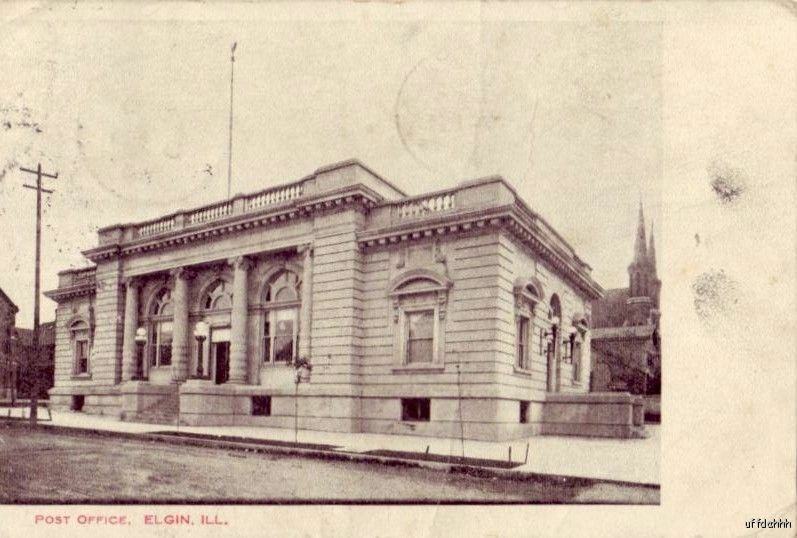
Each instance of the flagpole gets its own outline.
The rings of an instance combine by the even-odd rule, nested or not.
[[[228,149],[228,173],[227,198],[231,198],[231,174],[232,152],[232,142],[233,120],[233,100],[234,68],[235,59],[234,54],[237,46],[237,42],[234,42],[231,49],[231,67],[230,90],[229,126]]]

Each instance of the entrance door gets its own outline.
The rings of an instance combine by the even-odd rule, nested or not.
[[[229,378],[229,358],[230,342],[219,342],[213,344],[213,351],[215,367],[215,384],[224,384]]]
[[[215,384],[223,384],[229,379],[230,337],[230,331],[228,327],[221,329],[213,329],[211,336],[211,348],[210,350],[213,367],[213,375]]]

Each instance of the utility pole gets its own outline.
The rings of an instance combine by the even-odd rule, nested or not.
[[[35,258],[35,293],[34,302],[33,347],[33,355],[29,362],[29,369],[33,376],[32,396],[29,416],[31,425],[35,427],[37,420],[39,381],[40,374],[39,367],[40,357],[39,334],[40,312],[40,267],[41,245],[41,192],[52,193],[54,191],[42,188],[42,177],[58,179],[58,172],[53,175],[42,172],[41,164],[39,163],[36,170],[19,167],[21,171],[36,175],[36,186],[22,185],[26,188],[36,190],[36,235]]]
[[[233,102],[234,66],[235,59],[234,54],[237,47],[237,42],[234,42],[231,48],[231,67],[230,90],[229,130],[228,147],[228,181],[227,198],[231,198],[231,174],[232,152],[233,113]]]

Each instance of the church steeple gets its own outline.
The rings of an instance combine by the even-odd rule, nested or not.
[[[639,216],[637,233],[634,251],[634,262],[635,264],[647,261],[647,254],[645,226],[642,202],[640,199],[639,210]]]
[[[656,259],[655,244],[654,235],[653,222],[652,221],[650,232],[650,241],[648,249],[648,254],[649,262],[651,266],[651,271],[654,276],[657,272],[656,267]]]
[[[650,240],[649,244],[646,239],[644,215],[642,203],[640,199],[639,217],[634,249],[634,258],[628,268],[629,274],[629,296],[626,302],[628,309],[626,324],[635,325],[650,323],[658,309],[659,292],[661,283],[656,275],[656,253],[653,226],[651,221]]]

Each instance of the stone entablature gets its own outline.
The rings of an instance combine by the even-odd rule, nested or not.
[[[120,224],[99,229],[99,246],[83,252],[85,256],[94,261],[176,246],[197,241],[212,240],[219,236],[283,222],[307,216],[312,213],[354,204],[367,208],[385,199],[392,199],[405,196],[403,192],[357,161],[351,160],[321,168],[311,175],[296,182],[267,189],[249,195],[239,194],[229,200],[215,203],[191,210],[178,212],[142,223]]]
[[[500,175],[460,183],[456,188],[394,201],[385,202],[370,209],[366,222],[366,229],[358,234],[358,241],[361,247],[381,246],[433,237],[444,237],[452,234],[469,232],[488,227],[505,229],[514,235],[525,245],[558,270],[563,272],[570,282],[577,286],[592,299],[602,296],[602,288],[590,277],[591,267],[580,259],[575,252],[547,222],[529,208]]]
[[[495,176],[464,182],[455,188],[406,198],[398,189],[391,186],[393,200],[385,200],[386,181],[355,161],[348,161],[335,166],[319,169],[316,173],[295,183],[278,186],[249,195],[237,195],[231,200],[176,213],[144,223],[111,226],[99,230],[99,246],[83,253],[94,262],[118,256],[128,256],[141,252],[177,247],[191,242],[213,240],[223,235],[246,232],[259,227],[273,225],[308,216],[314,212],[356,205],[368,213],[365,228],[358,236],[359,245],[366,247],[453,233],[470,231],[474,227],[499,226],[507,229],[558,269],[564,271],[573,283],[597,299],[603,291],[589,276],[591,269],[547,222],[529,208],[503,178]],[[343,174],[332,182],[328,176],[332,172],[350,169],[362,172]]]

